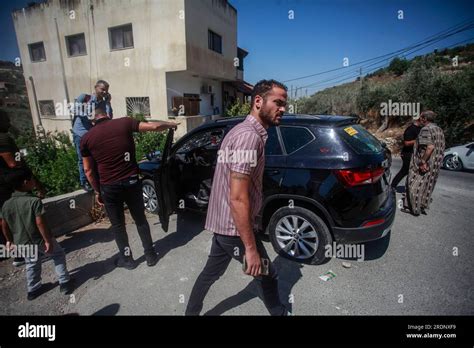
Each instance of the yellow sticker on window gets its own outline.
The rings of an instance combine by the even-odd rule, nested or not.
[[[345,130],[344,131],[351,136],[352,136],[358,133],[358,131],[352,127],[347,127],[343,129]]]

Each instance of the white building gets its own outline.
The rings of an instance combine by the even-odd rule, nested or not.
[[[50,0],[16,11],[12,14],[25,77],[34,126],[41,124],[46,130],[68,131],[71,126],[69,113],[66,106],[82,93],[91,93],[95,82],[100,78],[110,82],[110,90],[115,118],[135,113],[142,113],[152,118],[165,120],[174,115],[208,115],[223,114],[224,90],[226,99],[235,81],[243,79],[241,59],[248,53],[237,48],[237,10],[226,0]]]

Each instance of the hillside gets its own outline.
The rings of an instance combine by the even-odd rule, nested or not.
[[[381,116],[389,103],[412,103],[414,111],[419,106],[420,112],[429,108],[438,114],[437,123],[444,130],[448,146],[473,141],[474,137],[474,62],[474,43],[434,52],[408,60],[396,58],[392,60],[388,67],[376,71],[363,77],[362,82],[358,79],[354,81],[320,91],[309,97],[297,99],[298,113],[351,115],[359,117],[359,122],[380,139],[385,140],[394,153],[398,152],[401,146],[401,137],[405,128],[412,118],[408,115],[402,113],[391,115]],[[453,64],[453,58],[457,56],[457,64]]]
[[[31,113],[29,107],[25,82],[22,69],[21,67],[17,67],[13,62],[0,61],[0,83],[5,83],[7,87],[0,91],[0,109],[6,111],[10,117],[13,127],[18,131],[22,133],[32,131],[33,127]]]

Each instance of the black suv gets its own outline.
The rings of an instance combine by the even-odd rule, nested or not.
[[[265,151],[266,161],[263,183],[263,204],[258,219],[259,232],[267,233],[277,253],[292,260],[308,263],[319,264],[325,261],[325,246],[335,241],[339,243],[359,243],[384,237],[391,229],[396,212],[395,196],[389,184],[391,157],[390,151],[351,117],[304,115],[284,115],[279,126],[269,128]],[[230,118],[207,123],[193,130],[180,139],[172,147],[173,131],[169,131],[162,156],[159,152],[147,156],[148,160],[139,164],[143,181],[143,191],[146,210],[159,214],[163,229],[167,231],[170,214],[180,209],[190,209],[206,212],[219,148],[226,133],[245,118]]]

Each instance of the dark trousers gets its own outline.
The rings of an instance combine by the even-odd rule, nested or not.
[[[141,182],[136,178],[123,181],[119,183],[110,185],[101,185],[101,194],[107,214],[110,220],[115,239],[119,250],[122,257],[127,256],[131,256],[131,251],[125,226],[124,206],[124,202],[126,203],[137,228],[145,253],[154,252],[150,229],[148,222],[145,215],[142,188]]]
[[[245,249],[241,239],[237,236],[227,236],[214,234],[210,253],[206,264],[203,270],[198,277],[193,287],[188,303],[185,314],[188,315],[199,315],[202,309],[204,299],[213,283],[219,279],[225,272],[232,258],[237,260],[242,264]],[[278,275],[272,263],[270,262],[269,275],[256,277],[259,295],[262,298],[267,309],[271,315],[284,315],[288,312],[285,307],[280,301],[278,289]],[[261,240],[256,236],[256,246],[261,258],[269,258]]]
[[[391,185],[394,189],[395,188],[397,187],[399,182],[407,175],[408,175],[410,164],[412,153],[407,153],[409,154],[401,154],[402,162],[402,166],[400,170],[396,175],[392,181]]]

